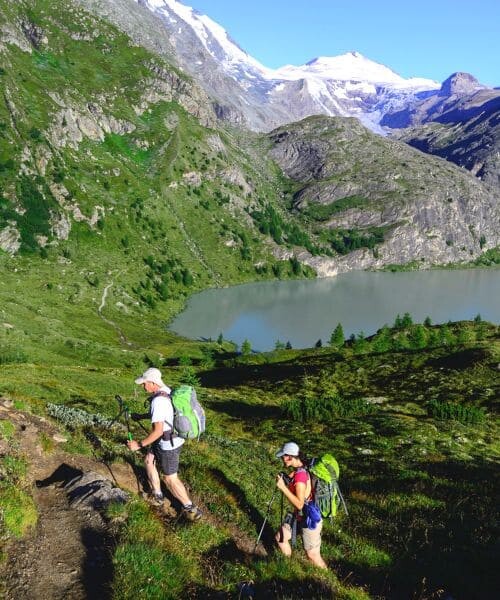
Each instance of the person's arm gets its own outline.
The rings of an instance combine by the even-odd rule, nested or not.
[[[163,422],[153,422],[152,425],[152,430],[150,434],[140,442],[133,440],[127,442],[129,449],[133,451],[139,450],[140,448],[149,446],[157,440],[163,435]]]
[[[280,490],[293,506],[299,510],[302,510],[305,502],[306,484],[302,482],[297,482],[295,486],[295,494],[291,492],[284,481],[280,473],[277,477],[277,486],[279,490]]]
[[[137,413],[133,412],[135,413],[131,413],[130,416],[132,420],[137,421],[146,419],[150,417],[150,413],[149,412],[143,413]]]

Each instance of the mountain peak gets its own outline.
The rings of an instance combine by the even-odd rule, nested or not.
[[[440,91],[440,95],[445,95],[447,96],[456,94],[460,95],[472,93],[478,89],[484,87],[475,77],[468,73],[464,72],[455,72],[443,82]]]
[[[385,83],[400,84],[405,80],[389,68],[365,57],[360,53],[356,51],[352,51],[341,55],[335,56],[323,56],[315,58],[308,62],[304,65],[299,67],[288,65],[277,70],[276,74],[290,78],[294,74],[296,78],[312,75],[322,79],[326,79],[342,81],[354,81],[365,82],[373,84],[381,84]]]

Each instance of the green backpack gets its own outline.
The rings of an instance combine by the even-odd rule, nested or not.
[[[205,414],[204,410],[197,399],[196,391],[192,386],[186,385],[182,385],[175,389],[171,397],[171,401],[174,409],[174,417],[173,430],[177,436],[186,439],[200,438],[201,433],[205,432]]]
[[[314,501],[318,506],[323,517],[332,519],[336,516],[339,505],[341,504],[347,516],[348,514],[346,505],[338,483],[339,471],[339,466],[337,461],[332,455],[327,453],[320,458],[312,458],[309,464],[308,470],[311,476],[311,480],[314,497]]]

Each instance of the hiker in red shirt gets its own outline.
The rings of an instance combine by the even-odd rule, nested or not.
[[[286,482],[282,473],[277,475],[277,487],[292,505],[294,510],[288,513],[276,535],[276,540],[279,548],[284,555],[289,557],[292,553],[292,545],[295,540],[295,533],[298,529],[302,536],[304,549],[309,560],[316,566],[326,569],[327,566],[320,553],[321,541],[322,520],[319,511],[312,510],[308,513],[309,505],[313,505],[313,497],[311,479],[306,467],[306,459],[302,455],[297,444],[293,442],[288,442],[276,453],[276,457],[282,459],[284,467],[289,470]]]

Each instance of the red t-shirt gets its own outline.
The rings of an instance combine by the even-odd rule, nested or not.
[[[307,482],[309,481],[310,477],[307,470],[300,468],[295,471],[287,488],[296,496],[296,483],[304,483],[307,487]],[[312,498],[312,488],[311,493],[306,499],[309,502]],[[295,513],[299,512],[296,508]]]

